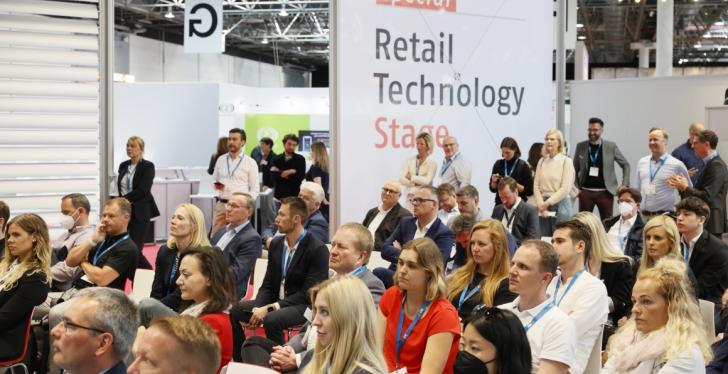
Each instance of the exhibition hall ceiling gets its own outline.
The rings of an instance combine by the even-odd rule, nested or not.
[[[281,65],[313,70],[327,65],[329,56],[329,0],[224,0],[224,29],[227,33],[225,53]],[[632,48],[635,43],[654,43],[657,23],[657,2],[662,0],[577,0],[577,36],[584,41],[589,52],[591,64],[606,65],[637,66],[638,51]],[[674,66],[728,65],[728,0],[674,0]],[[115,0],[116,10],[115,14],[117,31],[178,43],[182,41],[185,0]],[[570,53],[567,61],[574,60]]]

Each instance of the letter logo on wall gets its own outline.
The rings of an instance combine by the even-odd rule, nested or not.
[[[456,0],[375,0],[377,5],[413,8],[432,10],[439,10],[451,12],[456,12]]]
[[[223,53],[225,45],[224,42],[225,38],[222,30],[223,18],[223,9],[222,0],[187,0],[185,6],[184,37],[184,47],[185,53]]]

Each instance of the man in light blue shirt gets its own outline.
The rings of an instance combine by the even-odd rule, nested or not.
[[[651,154],[640,159],[637,166],[637,175],[638,187],[643,196],[643,201],[641,207],[643,213],[646,217],[673,212],[675,204],[679,199],[679,193],[667,183],[669,177],[676,175],[684,176],[692,186],[688,172],[684,164],[679,160],[667,153],[668,135],[664,129],[658,128],[652,128],[649,133],[648,143]]]

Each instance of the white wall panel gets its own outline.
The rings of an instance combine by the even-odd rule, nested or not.
[[[137,82],[159,82],[164,81],[164,68],[162,54],[162,47],[163,43],[151,39],[139,37],[134,35],[129,35],[129,74],[135,76]]]
[[[0,47],[0,62],[10,62],[33,63],[61,65],[94,66],[98,66],[98,54],[94,52],[56,50],[22,48],[14,48]]]
[[[4,144],[39,145],[96,145],[98,138],[98,134],[94,131],[77,132],[61,131],[6,130],[0,129],[0,138]]]
[[[78,147],[70,148],[65,148],[50,146],[44,146],[36,148],[18,148],[14,147],[0,148],[0,159],[3,162],[28,161],[52,163],[55,162],[68,162],[73,163],[84,160],[96,160],[98,157],[98,151],[95,146],[82,148]],[[55,165],[51,167],[59,167]]]
[[[98,70],[94,68],[70,67],[56,67],[27,65],[0,64],[0,78],[19,79],[37,79],[46,80],[69,81],[83,81],[81,82],[97,81],[98,77]]]
[[[0,28],[9,28],[26,31],[44,31],[59,32],[93,34],[98,35],[98,26],[95,21],[87,20],[80,20],[53,18],[38,16],[4,15],[0,13]]]
[[[32,212],[48,212],[48,213],[60,211],[60,198],[66,194],[64,193],[55,193],[48,196],[40,196],[36,195],[11,197],[3,196],[2,200],[11,207],[11,214],[14,215],[21,213]],[[95,193],[90,193],[86,192],[85,194],[91,203],[92,205],[92,210],[98,210],[98,205],[96,202],[99,196]]]
[[[18,113],[0,113],[0,128],[25,128],[56,129],[66,128],[71,129],[78,129],[95,130],[97,127],[98,117],[94,115],[44,114]]]
[[[163,43],[164,53],[164,80],[167,82],[184,82],[197,81],[198,79],[197,60],[197,54],[186,54],[183,47],[172,43]]]
[[[234,59],[233,68],[233,83],[235,84],[254,87],[260,87],[261,81],[259,67],[259,63],[255,61],[243,59]]]
[[[0,94],[17,95],[40,96],[49,97],[54,96],[67,97],[90,98],[95,99],[98,93],[98,85],[95,83],[57,83],[33,81],[19,81],[15,80],[9,81],[4,81],[0,80]]]
[[[67,99],[33,98],[14,98],[0,97],[0,111],[15,112],[75,113],[96,113],[98,109],[98,104],[96,99]]]
[[[265,63],[259,63],[260,87],[283,87],[282,67],[274,65]]]
[[[80,164],[64,163],[62,167],[52,164],[5,164],[0,167],[0,178],[19,178],[42,177],[96,177],[98,173],[98,166],[94,163]]]
[[[98,185],[96,178],[92,179],[53,180],[26,180],[0,181],[0,196],[6,194],[14,193],[18,192],[26,194],[41,193],[66,193],[78,191],[88,192],[95,191]]]
[[[0,4],[0,12],[8,12],[21,13],[38,14],[70,17],[93,18],[98,18],[98,6],[90,4],[79,4],[53,1],[31,0],[3,0]]]
[[[98,36],[59,34],[39,33],[6,31],[0,31],[0,45],[5,44],[18,46],[39,47],[68,48],[86,50],[98,50]]]
[[[230,80],[229,76],[230,64],[234,57],[222,54],[199,54],[199,81],[204,82],[227,82]]]

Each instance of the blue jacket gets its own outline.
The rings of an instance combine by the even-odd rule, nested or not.
[[[389,270],[396,270],[397,261],[398,261],[400,250],[391,245],[396,241],[403,245],[413,239],[417,228],[416,221],[416,217],[412,216],[410,217],[402,217],[399,222],[394,231],[386,240],[383,244],[381,252],[382,258],[390,262]],[[443,266],[445,266],[450,259],[450,255],[454,241],[454,233],[437,217],[427,232],[425,236],[433,240],[437,245],[440,250],[443,257]]]
[[[688,140],[688,141],[684,143],[679,146],[672,152],[672,156],[683,162],[688,170],[695,168],[699,170],[699,172],[693,175],[691,178],[693,184],[696,184],[704,167],[704,163],[702,159],[695,154],[693,149]]]
[[[706,370],[706,374],[724,374],[728,373],[728,329],[726,329],[723,339],[716,345],[714,345],[714,357],[712,361],[707,365]]]

